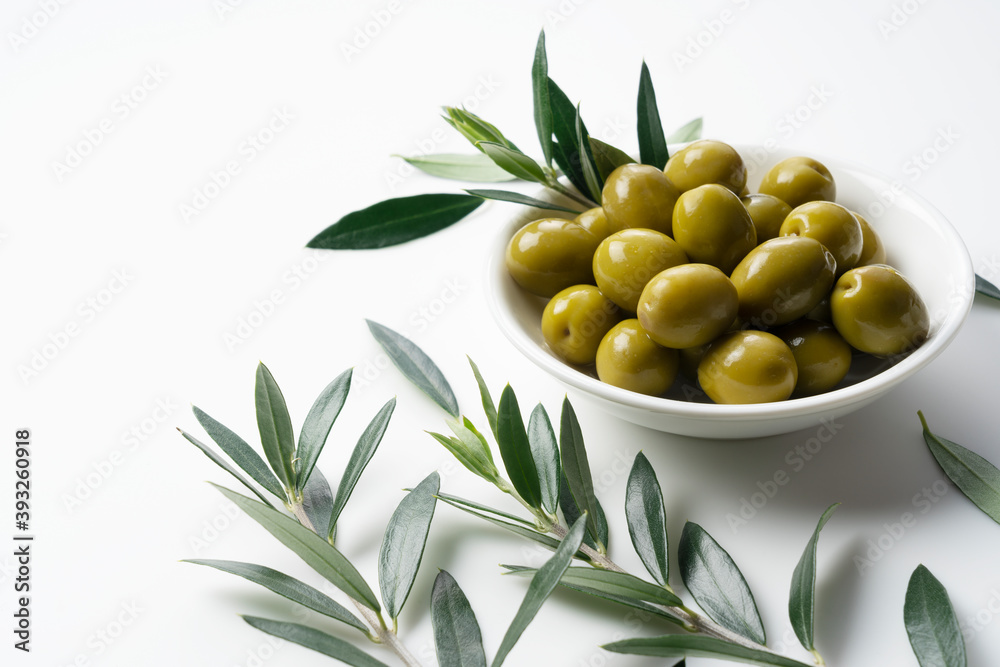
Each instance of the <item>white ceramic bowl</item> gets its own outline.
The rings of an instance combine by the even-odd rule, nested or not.
[[[875,360],[859,368],[857,363],[843,384],[829,393],[775,403],[744,405],[717,405],[706,401],[692,385],[683,386],[681,377],[667,398],[642,395],[600,382],[592,369],[570,366],[556,357],[544,343],[539,322],[546,301],[524,291],[510,277],[505,267],[504,252],[511,236],[522,226],[533,219],[553,216],[553,212],[526,208],[504,226],[491,248],[487,268],[487,298],[492,314],[503,333],[522,354],[568,387],[573,400],[587,402],[628,421],[662,431],[699,437],[728,439],[747,438],[790,432],[819,424],[822,420],[840,417],[869,404],[927,365],[953,340],[969,312],[974,294],[974,273],[969,254],[958,233],[937,210],[898,181],[893,181],[851,163],[783,149],[769,151],[760,146],[735,146],[747,163],[749,191],[755,192],[764,173],[779,160],[795,155],[815,157],[830,169],[837,184],[837,201],[867,218],[886,244],[888,261],[913,283],[928,307],[931,318],[930,338],[919,348],[893,365]],[[557,201],[546,191],[536,196],[549,201]]]

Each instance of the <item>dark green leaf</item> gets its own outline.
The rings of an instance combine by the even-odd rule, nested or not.
[[[206,432],[229,457],[257,483],[283,501],[285,500],[285,493],[279,481],[274,475],[260,456],[241,437],[197,407],[192,405],[193,413]]]
[[[544,30],[539,33],[532,69],[532,81],[535,123],[546,164],[552,165],[552,147],[553,121],[548,82],[548,69]]]
[[[530,157],[518,151],[509,148],[501,144],[490,142],[479,142],[479,148],[502,169],[520,179],[544,184],[546,182],[545,175],[541,167]]]
[[[473,447],[468,442],[456,437],[450,437],[434,432],[427,432],[448,450],[464,467],[492,484],[496,483],[499,478],[499,472],[494,464],[482,454],[482,448],[477,441]]]
[[[496,439],[497,434],[497,414],[495,405],[485,381],[477,365],[468,355],[467,358],[472,368],[480,392],[483,409],[489,423],[490,429]]]
[[[495,126],[469,111],[453,107],[443,107],[447,115],[444,119],[470,141],[474,145],[478,147],[479,142],[484,141],[498,143],[514,150],[518,150],[516,146],[505,137]]]
[[[384,536],[379,555],[379,581],[385,608],[391,619],[397,618],[403,607],[412,587],[420,564],[434,512],[440,481],[438,473],[433,472],[403,498],[391,517]]]
[[[646,612],[678,625],[684,625],[683,621],[670,615],[660,607],[632,598],[613,594],[605,591],[575,583],[571,583],[560,579],[560,585],[568,589],[583,593],[594,597]],[[503,565],[511,574],[520,575],[529,575],[535,572],[535,568],[530,568],[521,566]]]
[[[995,521],[1000,523],[1000,471],[991,463],[977,454],[956,443],[940,437],[930,431],[922,412],[918,412],[923,426],[924,439],[933,456],[949,478],[972,502]]]
[[[619,149],[595,138],[590,137],[589,142],[596,167],[601,179],[606,180],[611,173],[619,166],[636,162],[633,158]]]
[[[256,413],[259,432],[265,454],[274,472],[287,489],[293,488],[295,479],[294,467],[292,462],[295,456],[295,440],[290,418],[284,398],[271,373],[263,363],[259,363],[256,376],[255,395]]]
[[[661,657],[701,657],[727,660],[766,667],[812,667],[807,664],[765,651],[748,648],[712,637],[700,635],[682,635],[678,634],[647,638],[628,639],[604,645],[604,649],[615,653]]]
[[[388,667],[385,663],[381,662],[360,649],[343,640],[316,629],[299,624],[272,620],[250,616],[243,616],[244,620],[253,627],[264,632],[300,645],[342,662],[353,667]]]
[[[762,645],[766,643],[765,631],[752,593],[740,570],[727,552],[698,524],[687,522],[683,530],[678,550],[678,556],[682,577],[686,587],[704,611],[720,625],[752,641]]]
[[[507,473],[514,488],[524,501],[534,508],[541,508],[541,491],[538,473],[514,391],[508,384],[503,391],[498,408],[498,443]]]
[[[677,130],[666,139],[667,143],[685,143],[697,140],[701,138],[703,123],[703,119],[699,117],[689,122]]]
[[[392,398],[385,404],[370,422],[360,437],[351,455],[337,489],[329,522],[329,535],[335,528],[338,520],[356,485],[379,445],[387,428],[396,404],[396,399]]]
[[[380,607],[374,594],[353,565],[334,547],[323,538],[291,518],[263,504],[222,487],[214,485],[224,495],[286,546],[298,555],[312,568],[346,594],[373,610],[378,611]]]
[[[671,607],[680,606],[684,603],[675,595],[661,586],[645,581],[627,573],[588,567],[570,567],[563,576],[564,581],[569,585],[581,586],[598,590],[606,593],[639,601],[655,603]]]
[[[344,249],[351,250],[384,248],[427,236],[443,229],[463,219],[482,204],[482,199],[461,194],[425,194],[389,199],[348,214],[310,240],[306,247],[321,249]]]
[[[335,422],[347,398],[350,389],[353,369],[348,369],[332,381],[318,396],[306,417],[300,432],[296,456],[298,463],[296,482],[296,489],[301,491],[305,486]]]
[[[540,402],[531,413],[527,433],[533,459],[537,469],[540,486],[540,494],[542,507],[551,514],[555,514],[558,508],[561,475],[560,454],[554,431],[544,408]]]
[[[431,609],[437,659],[439,667],[486,667],[486,661],[479,624],[466,596],[452,576],[442,569],[437,576],[433,586],[431,598]]]
[[[564,469],[561,470],[560,505],[566,524],[570,525],[583,514],[570,492]],[[598,536],[596,540],[591,536],[589,532],[585,534],[584,541],[590,548],[598,549],[598,543],[608,545],[608,526],[605,512],[599,500],[595,498],[598,516],[596,521]]]
[[[302,503],[303,509],[314,531],[320,535],[330,535],[330,521],[332,516],[334,499],[331,488],[327,480],[318,467],[314,467],[307,483],[302,492]]]
[[[481,152],[476,154],[467,155],[463,154],[432,154],[421,156],[397,156],[426,173],[433,176],[452,180],[472,182],[502,182],[514,180],[516,178],[497,166],[488,156]]]
[[[666,141],[659,114],[653,85],[647,64],[642,62],[637,103],[637,119],[638,139],[640,150],[641,163],[663,169],[669,157]]]
[[[967,661],[965,645],[960,626],[945,588],[924,565],[919,565],[911,575],[906,594],[904,608],[904,620],[910,643],[921,667],[966,667]]]
[[[177,428],[181,435],[200,450],[214,462],[229,473],[251,491],[266,504],[271,507],[273,506],[264,495],[234,468],[209,447],[181,429]]]
[[[487,199],[519,204],[540,209],[559,211],[575,214],[582,212],[575,210],[518,193],[500,190],[480,189],[465,190],[471,195]]]
[[[494,508],[466,499],[449,494],[439,492],[436,497],[443,502],[458,507],[468,508],[481,513],[491,514],[500,519],[512,521],[519,523],[529,528],[534,529],[535,524],[533,520],[525,519],[501,510]]]
[[[492,667],[500,666],[550,594],[558,584],[580,546],[585,529],[584,521],[581,517],[571,528],[553,555],[536,573],[532,579],[525,596],[514,618],[505,635],[492,663]]]
[[[793,573],[790,592],[789,607],[789,616],[794,630],[804,648],[814,652],[815,600],[816,560],[817,546],[820,532],[840,503],[835,503],[824,511],[813,534],[808,542],[804,552]]]
[[[993,299],[1000,300],[1000,290],[993,284],[977,274],[975,277],[975,288],[976,292]]]
[[[550,102],[553,115],[553,130],[556,140],[553,146],[553,156],[555,161],[569,180],[579,192],[585,195],[588,191],[587,183],[583,172],[579,146],[577,142],[576,121],[576,107],[550,77],[548,83],[550,95]],[[584,133],[589,135],[584,126]]]
[[[234,561],[194,559],[185,562],[207,566],[242,577],[260,585],[294,602],[334,619],[338,620],[367,634],[369,630],[362,622],[347,609],[318,590],[281,572],[265,566]]]
[[[434,362],[413,342],[389,328],[370,320],[366,320],[371,333],[397,367],[407,379],[425,393],[449,414],[457,418],[460,414],[457,400],[447,380]]]
[[[636,551],[650,575],[662,586],[669,582],[669,553],[665,511],[661,489],[655,472],[645,456],[640,452],[635,458],[627,483],[625,506],[627,522],[632,543]]]
[[[578,104],[576,111],[575,127],[577,135],[577,142],[580,147],[580,157],[584,176],[590,196],[595,202],[602,202],[603,179],[599,175],[590,147],[589,137],[584,127],[580,113],[580,108]]]
[[[587,514],[588,531],[597,544],[598,550],[603,552],[606,546],[606,535],[603,540],[597,522],[599,512],[582,432],[574,410],[568,399],[565,398],[562,407],[560,430],[560,445],[562,460],[562,467],[569,490],[578,508]]]

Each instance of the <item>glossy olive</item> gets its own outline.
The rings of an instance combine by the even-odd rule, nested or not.
[[[671,156],[663,170],[667,177],[682,193],[707,184],[717,184],[725,187],[737,195],[741,194],[746,185],[747,171],[743,160],[737,151],[727,144],[712,140],[699,140],[681,149]]]
[[[815,307],[805,314],[804,319],[808,319],[823,322],[828,324],[832,324],[832,316],[829,296],[827,296],[816,305]]]
[[[777,197],[793,208],[810,201],[834,201],[836,194],[835,182],[830,172],[822,163],[808,157],[790,157],[774,165],[764,176],[759,187],[759,192]]]
[[[799,319],[819,304],[828,294],[835,281],[836,263],[831,253],[820,243],[814,239],[802,236],[789,236],[769,240],[756,247],[734,269],[731,278],[739,297],[739,315],[744,322],[757,326],[776,326]]]
[[[750,216],[756,230],[758,244],[777,237],[782,223],[792,209],[788,204],[774,196],[765,194],[750,194],[740,198]]]
[[[688,257],[678,243],[667,235],[648,229],[626,229],[611,235],[602,241],[593,255],[593,274],[602,293],[623,309],[632,312],[636,311],[641,292],[652,277],[665,269],[688,262]]]
[[[527,290],[541,296],[550,297],[567,287],[578,284],[593,283],[592,266],[592,257],[601,239],[574,221],[552,218],[538,220],[527,224],[514,235],[507,247],[506,264],[509,272],[516,282]]]
[[[671,236],[672,212],[680,192],[666,177],[662,171],[652,166],[632,163],[618,166],[606,179],[602,194],[602,204],[609,223],[614,229],[637,228],[653,229]]]
[[[736,289],[728,277],[717,268],[706,264],[686,264],[664,270],[651,279],[640,296],[637,313],[639,321],[655,342],[665,346],[679,349],[702,345],[715,339],[731,325],[737,314],[738,300]]]
[[[857,218],[861,226],[863,239],[863,247],[857,266],[862,266],[876,264],[882,264],[886,262],[886,252],[885,247],[880,237],[868,221],[859,214],[854,212],[855,217]]]
[[[896,270],[884,265],[869,265],[848,271],[837,282],[830,297],[833,322],[838,331],[849,344],[860,351],[879,356],[890,356],[908,351],[920,345],[929,335],[929,315],[925,304],[911,283]]]
[[[617,324],[603,338],[598,349],[596,359],[596,369],[599,379],[606,383],[643,394],[658,395],[665,393],[673,383],[678,371],[678,350],[663,347],[655,343],[644,330],[637,319],[628,319]]]
[[[602,207],[594,207],[579,214],[573,221],[592,233],[598,238],[602,240],[619,229],[611,226]]]
[[[744,256],[757,245],[756,231],[749,214],[737,196],[721,185],[707,184],[684,192],[679,198],[673,214],[673,235],[692,262],[709,264],[718,268],[728,275]]]
[[[621,318],[618,308],[593,285],[576,285],[563,290],[552,298],[543,311],[541,329],[545,341],[556,355],[571,364],[586,365],[594,362],[599,344],[604,336]]]
[[[795,359],[790,349],[782,340],[770,333],[752,330],[743,330],[725,334],[711,345],[699,365],[698,372],[699,382],[703,390],[714,402],[722,404],[743,404],[781,401],[790,397],[797,383],[797,369]]]
[[[779,232],[779,236],[801,236],[813,238],[823,244],[833,255],[837,263],[837,274],[840,275],[857,265],[862,253],[863,237],[861,225],[856,216],[846,208],[833,202],[816,201],[803,204],[793,209],[782,224]]]
[[[852,350],[832,325],[816,321],[803,319],[776,329],[773,333],[784,341],[789,347],[795,359],[798,375],[795,392],[804,395],[812,395],[828,391],[840,383],[850,369]]]

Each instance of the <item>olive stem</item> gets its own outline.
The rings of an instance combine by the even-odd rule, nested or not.
[[[598,204],[587,198],[578,195],[568,188],[556,181],[547,186],[554,191],[567,197],[588,208],[592,208]]]
[[[396,634],[397,621],[393,618],[393,629],[388,628],[380,613],[373,610],[349,595],[348,597],[371,629],[368,633],[369,639],[376,643],[383,644],[394,652],[402,661],[406,667],[422,667],[421,663],[412,655]],[[315,533],[315,528],[306,514],[302,502],[295,502],[290,507],[297,520],[304,526]]]
[[[697,614],[685,606],[677,607],[671,607],[655,604],[668,614],[684,624],[685,629],[710,636],[748,648],[774,655],[779,655],[765,646],[756,643],[719,625],[706,616]],[[585,543],[578,549],[592,559],[592,566],[622,573],[628,573],[604,554],[600,553]],[[567,529],[558,523],[550,531],[561,540],[565,538],[568,533]]]

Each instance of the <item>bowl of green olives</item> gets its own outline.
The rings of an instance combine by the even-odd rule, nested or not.
[[[706,140],[672,147],[665,169],[633,163],[620,166],[605,177],[601,205],[576,215],[525,208],[501,229],[487,262],[487,303],[501,331],[523,355],[569,388],[572,396],[626,420],[657,430],[696,437],[728,439],[754,438],[805,429],[865,407],[934,360],[954,338],[971,309],[975,278],[969,254],[957,231],[934,207],[901,184],[850,162],[764,146],[734,146]],[[546,191],[536,197],[566,206],[568,201]]]

